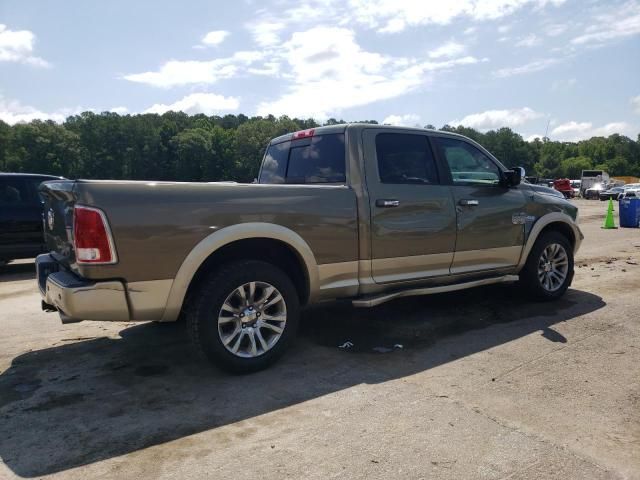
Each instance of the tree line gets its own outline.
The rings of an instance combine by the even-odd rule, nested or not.
[[[290,132],[320,126],[315,120],[271,116],[250,118],[242,114],[220,116],[190,115],[180,112],[169,112],[162,115],[152,114],[124,115],[108,112],[99,113],[86,112],[66,118],[64,123],[37,120],[12,126],[0,121],[0,171],[43,173],[75,178],[201,181],[235,180],[241,182],[251,181],[257,174],[266,145],[271,138]],[[545,139],[528,142],[508,127],[483,133],[469,127],[444,125],[441,130],[463,134],[479,142],[508,167],[524,166],[528,174],[548,178],[562,177],[579,178],[582,169],[602,169],[614,176],[627,175],[640,176],[640,133],[636,140],[617,134],[575,142],[562,142]],[[325,124],[345,123],[343,120],[329,119]],[[367,123],[378,123],[370,119]]]

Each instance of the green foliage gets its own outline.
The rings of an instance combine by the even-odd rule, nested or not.
[[[135,179],[198,181],[233,180],[247,182],[256,177],[266,146],[270,139],[290,132],[320,126],[314,119],[292,119],[286,116],[248,117],[243,115],[208,116],[201,114],[190,116],[181,112],[168,112],[164,114],[119,115],[111,112],[96,113],[86,112],[69,117],[63,124],[36,120],[29,123],[10,126],[0,120],[0,170],[62,175],[71,178]],[[579,178],[581,170],[601,167],[613,175],[640,175],[640,136],[635,140],[616,134],[572,143],[537,139],[529,143],[508,127],[483,133],[468,127],[444,125],[441,130],[464,135],[480,143],[508,167],[523,166],[528,174],[549,177]],[[323,125],[334,125],[345,122],[331,117]],[[365,120],[366,123],[376,124],[376,120]],[[436,128],[429,124],[424,128]]]
[[[590,158],[583,156],[577,157],[570,157],[561,161],[559,170],[558,171],[558,176],[563,178],[576,179],[580,178],[583,170],[588,170],[593,168],[593,164]]]

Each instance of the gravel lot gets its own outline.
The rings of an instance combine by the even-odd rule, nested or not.
[[[581,208],[581,224],[586,238],[576,260],[576,274],[572,288],[561,301],[545,304],[531,303],[514,287],[498,286],[453,294],[400,300],[369,310],[356,310],[345,304],[305,311],[300,339],[284,360],[265,372],[243,377],[226,375],[192,357],[181,325],[87,322],[63,326],[56,315],[41,312],[32,262],[19,262],[0,269],[0,307],[3,332],[0,338],[0,478],[194,478],[277,479],[287,478],[446,479],[476,478],[579,479],[640,478],[640,229],[601,230],[605,202],[577,201]],[[337,348],[349,340],[355,345],[350,349]]]

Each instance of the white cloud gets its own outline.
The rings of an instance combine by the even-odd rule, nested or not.
[[[528,136],[524,141],[531,142],[535,140],[538,139],[542,140],[544,138],[543,135],[539,134],[535,134]]]
[[[442,45],[429,52],[429,57],[437,59],[438,58],[449,58],[463,54],[467,48],[465,46],[459,43],[452,41],[450,41]]]
[[[637,133],[637,128],[625,122],[612,122],[600,127],[594,127],[593,122],[582,122],[570,121],[559,125],[551,131],[550,136],[553,140],[570,141],[576,141],[590,138],[596,136],[608,136],[615,133],[623,135],[632,136]]]
[[[36,120],[52,120],[59,123],[63,122],[68,116],[78,114],[89,109],[80,107],[60,109],[52,112],[45,112],[34,107],[22,104],[16,100],[10,100],[0,96],[0,120],[12,125],[18,123],[27,123]]]
[[[346,28],[332,27],[316,27],[306,31],[294,33],[289,41],[282,45],[279,53],[283,62],[287,62],[292,81],[286,92],[277,100],[260,103],[257,110],[258,115],[274,114],[323,119],[336,114],[345,109],[399,96],[416,89],[428,82],[430,73],[477,62],[476,58],[468,56],[444,61],[423,61],[402,57],[392,57],[363,50],[356,42],[354,32]]]
[[[521,38],[515,45],[517,46],[526,47],[531,47],[539,45],[541,42],[540,38],[538,37],[534,34],[530,34],[526,36]]]
[[[255,51],[239,51],[230,57],[205,61],[185,61],[171,60],[162,65],[158,71],[150,71],[141,73],[125,75],[123,78],[130,81],[147,84],[152,86],[165,88],[190,84],[211,84],[221,79],[231,78],[236,76],[241,68],[249,66],[263,57],[263,53]]]
[[[142,112],[162,114],[168,111],[180,111],[190,114],[204,113],[208,116],[216,113],[237,110],[239,106],[239,99],[235,97],[228,97],[211,93],[193,93],[171,104],[155,104]],[[0,120],[12,125],[18,123],[26,123],[36,120],[51,120],[61,124],[67,117],[87,111],[97,112],[97,109],[80,107],[58,109],[51,112],[46,112],[34,107],[22,104],[16,100],[8,100],[0,95]],[[126,106],[116,106],[107,111],[122,115],[139,113],[131,112]]]
[[[547,58],[549,59],[538,60],[519,66],[500,69],[494,72],[494,77],[503,78],[535,72],[543,70],[557,63],[561,60],[557,58]]]
[[[193,93],[171,104],[155,104],[142,113],[153,113],[162,114],[169,111],[181,111],[190,114],[194,114],[201,113],[209,115],[223,111],[230,111],[237,110],[239,106],[239,99],[235,97],[226,97],[211,93]]]
[[[630,99],[630,103],[631,103],[634,109],[635,113],[640,114],[640,95],[637,96]]]
[[[528,107],[523,108],[499,110],[490,110],[478,113],[470,114],[459,120],[454,120],[448,123],[453,126],[460,125],[477,129],[483,131],[504,127],[516,127],[533,120],[540,118],[543,114],[535,111]]]
[[[215,46],[220,44],[228,37],[230,33],[224,30],[218,30],[214,31],[210,31],[202,38],[201,43],[207,46]]]
[[[564,0],[460,0],[443,2],[419,0],[348,0],[347,14],[357,22],[382,33],[393,33],[401,31],[408,27],[432,24],[446,25],[458,17],[466,17],[476,21],[493,20],[505,17],[528,5],[538,8],[544,7],[548,4],[558,5],[564,3]]]
[[[115,107],[112,107],[109,111],[113,113],[116,113],[120,115],[124,115],[128,113],[129,113],[129,111],[127,107],[123,106],[119,106]]]
[[[51,65],[42,58],[32,55],[34,48],[35,40],[35,36],[32,32],[27,30],[13,31],[7,28],[5,24],[0,24],[0,62],[4,61],[9,62],[18,62],[27,64],[38,67],[48,67]]]
[[[280,21],[266,20],[262,20],[245,26],[251,33],[255,41],[259,46],[266,47],[274,46],[280,42],[280,32],[286,28],[286,24]]]
[[[404,126],[408,126],[412,127],[420,125],[420,116],[416,114],[406,114],[402,115],[390,115],[385,118],[381,123],[387,125]]]
[[[510,25],[502,25],[498,27],[497,30],[500,34],[505,34],[509,32],[512,28],[512,26]]]
[[[602,43],[624,37],[640,34],[640,2],[633,0],[621,5],[612,5],[612,10],[608,12],[597,15],[592,24],[586,28],[585,32],[581,35],[572,39],[571,44],[577,44]]]

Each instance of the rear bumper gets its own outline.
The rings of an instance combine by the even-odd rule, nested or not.
[[[128,305],[125,285],[118,280],[96,282],[80,278],[70,272],[61,270],[57,261],[49,254],[41,254],[36,259],[36,267],[38,283],[44,303],[56,309],[59,313],[63,323],[71,323],[86,320],[129,321],[131,316]]]

